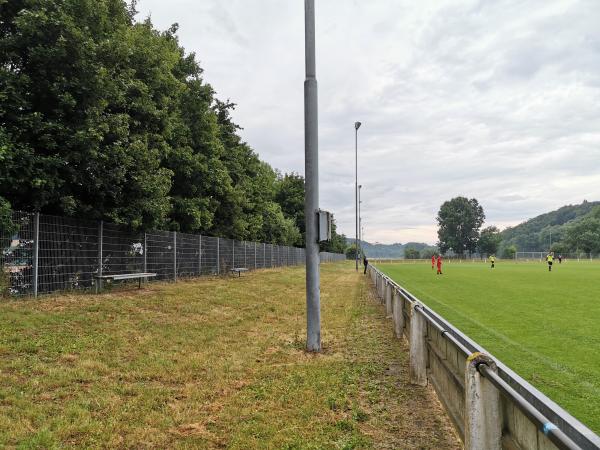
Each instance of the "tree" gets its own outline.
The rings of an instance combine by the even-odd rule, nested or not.
[[[515,245],[511,245],[507,247],[506,247],[503,252],[503,258],[510,259],[514,259],[517,251],[517,249]]]
[[[14,227],[11,218],[12,218],[11,209],[10,203],[0,196],[0,236],[8,237],[14,230]]]
[[[135,1],[129,7],[124,0],[0,0],[0,186],[0,192],[13,208],[88,219],[103,219],[139,229],[164,228],[186,232],[200,232],[242,240],[260,240],[279,244],[304,245],[304,179],[296,174],[281,176],[240,137],[241,127],[232,120],[233,102],[217,100],[214,89],[202,79],[203,71],[193,53],[187,54],[178,41],[176,23],[164,31],[156,30],[149,18],[140,23],[135,21]],[[334,230],[331,243],[325,245],[333,251],[343,251],[346,242]],[[2,212],[8,207],[0,201]]]
[[[577,251],[581,250],[587,253],[596,253],[600,252],[600,219],[594,216],[590,216],[576,222],[567,228],[565,242],[570,248]]]
[[[356,258],[357,251],[357,247],[355,243],[352,243],[346,250],[346,258],[350,260],[355,260]]]
[[[420,253],[417,249],[411,248],[407,248],[406,250],[405,248],[404,255],[405,259],[419,259],[420,255]]]
[[[170,90],[175,93],[174,79],[166,73],[174,58],[164,58],[166,51],[156,52],[154,41],[164,39],[156,33],[143,35],[138,32],[144,25],[133,25],[132,14],[120,0],[27,2],[16,0],[0,8],[0,85],[4,94],[0,106],[0,123],[9,142],[9,150],[0,167],[0,190],[16,208],[91,218],[103,218],[136,226],[142,225],[157,226],[163,224],[169,210],[170,171],[160,164],[165,149],[163,131],[170,126]]]
[[[275,244],[292,245],[299,240],[299,232],[292,220],[284,217],[284,215],[278,203],[270,202],[264,210],[263,227],[262,234],[258,237],[261,241]]]
[[[286,217],[292,219],[299,230],[301,235],[301,239],[297,244],[301,246],[305,246],[305,218],[304,209],[305,193],[304,178],[300,175],[293,172],[282,176],[279,174],[275,188],[275,200],[280,206]]]
[[[477,243],[479,235],[479,230],[484,221],[485,217],[484,211],[476,199],[468,199],[464,197],[456,197],[442,204],[437,216],[438,227],[438,237],[439,241],[437,245],[441,253],[451,250],[461,257],[466,252],[474,252],[477,247]]]
[[[485,228],[481,231],[480,236],[478,242],[478,248],[480,253],[488,255],[497,254],[499,245],[502,240],[502,236],[500,234],[500,230],[495,226],[490,226]]]
[[[569,247],[568,244],[563,241],[558,241],[560,242],[554,242],[550,248],[550,251],[555,253],[557,255],[561,254],[565,254],[569,251]]]
[[[425,248],[421,251],[420,256],[421,259],[431,259],[431,257],[437,254],[437,249],[436,249],[432,247],[428,247],[426,248]]]

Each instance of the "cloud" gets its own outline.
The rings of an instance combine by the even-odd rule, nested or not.
[[[593,0],[569,1],[396,1],[352,2],[333,0],[317,3],[317,76],[319,84],[320,176],[321,207],[334,211],[340,231],[354,235],[354,120],[364,122],[359,132],[359,182],[362,186],[364,236],[371,241],[404,242],[417,240],[433,243],[436,239],[435,215],[441,203],[458,194],[477,198],[484,207],[488,224],[510,225],[569,203],[599,199],[600,175],[596,174],[600,137],[597,127],[600,105],[600,11]],[[140,0],[141,17],[151,11],[154,23],[162,29],[178,21],[181,41],[188,51],[196,51],[208,80],[222,98],[230,98],[239,105],[233,117],[244,129],[242,135],[265,160],[281,170],[304,173],[303,108],[304,53],[303,2],[220,0],[160,2],[156,0]]]

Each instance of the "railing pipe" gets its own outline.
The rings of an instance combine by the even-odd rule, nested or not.
[[[478,371],[496,387],[500,392],[511,400],[527,417],[538,425],[543,433],[556,445],[562,450],[578,450],[582,448],[576,444],[555,425],[529,403],[515,390],[496,373],[489,369],[485,363],[478,366]]]

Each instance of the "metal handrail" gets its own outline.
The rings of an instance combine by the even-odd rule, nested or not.
[[[491,382],[499,391],[512,400],[519,409],[529,418],[539,426],[541,431],[556,445],[563,450],[577,450],[582,448],[574,443],[567,435],[535,408],[522,396],[516,391],[485,363],[482,363],[477,366],[479,373]]]

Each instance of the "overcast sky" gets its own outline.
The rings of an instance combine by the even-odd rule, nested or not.
[[[316,0],[317,50],[317,77],[319,85],[320,207],[334,212],[340,231],[354,237],[354,122],[359,119],[359,182],[362,186],[364,238],[372,242],[437,241],[435,217],[441,203],[457,195],[478,198],[485,211],[488,223],[506,227],[569,203],[600,199],[600,4],[599,0],[564,1],[484,0],[480,1]],[[150,15],[155,26],[163,30],[177,21],[181,43],[188,52],[194,51],[205,72],[204,77],[215,89],[218,97],[238,103],[233,119],[243,127],[242,136],[264,160],[282,171],[304,172],[303,105],[304,56],[304,2],[300,0],[139,0],[140,19]]]

